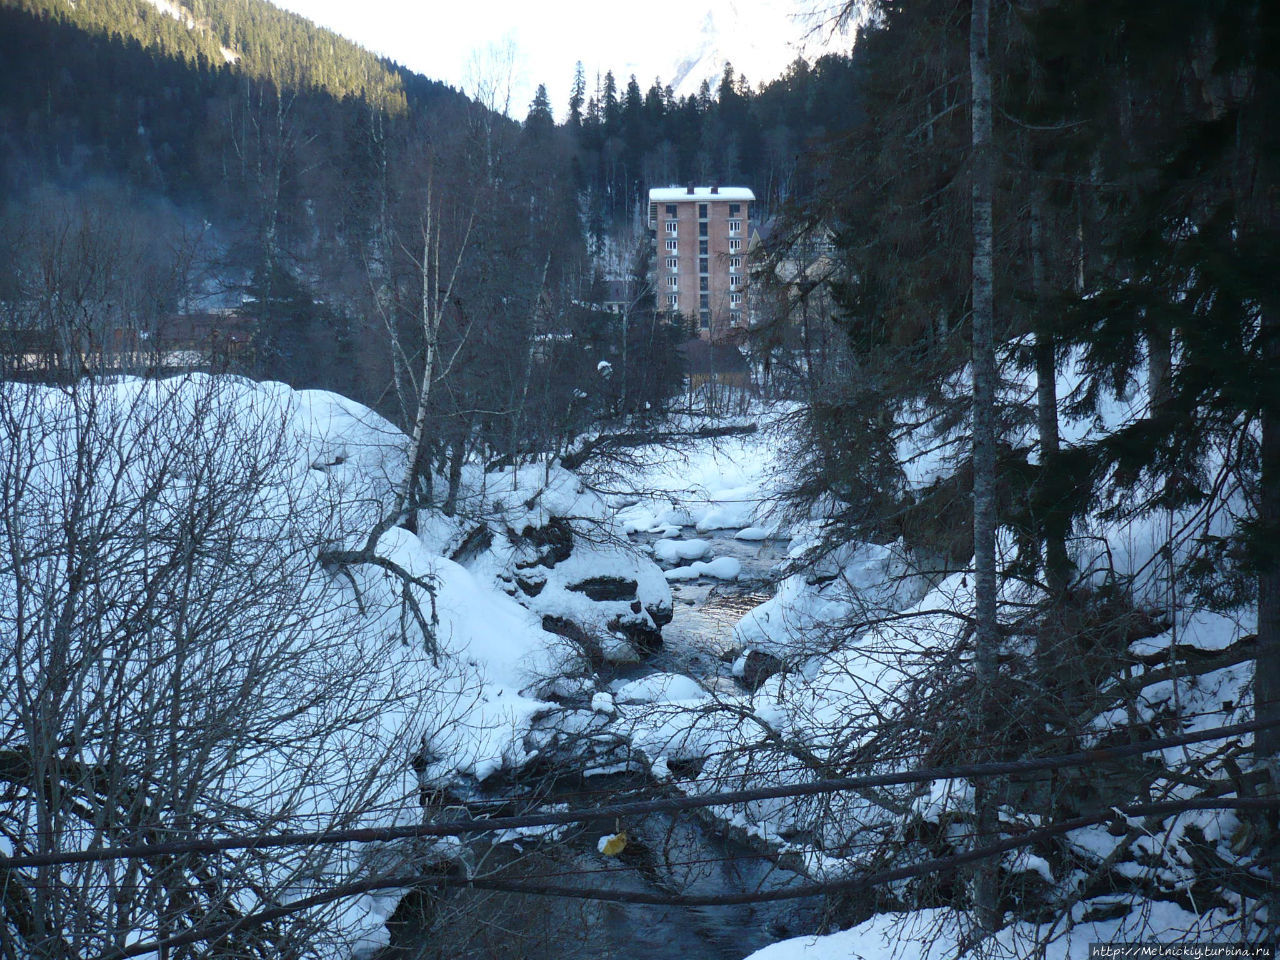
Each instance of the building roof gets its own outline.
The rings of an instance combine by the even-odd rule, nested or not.
[[[750,365],[737,346],[727,343],[716,343],[696,338],[679,345],[678,351],[685,361],[688,372],[692,374],[713,374],[742,373],[750,371]]]
[[[652,188],[649,192],[649,202],[654,203],[674,202],[696,200],[700,201],[715,200],[743,201],[750,202],[756,200],[752,189],[745,187],[726,187],[694,186],[691,194],[688,187],[671,186],[664,188]]]

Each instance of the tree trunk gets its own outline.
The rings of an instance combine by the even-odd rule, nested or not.
[[[1054,470],[1054,462],[1060,451],[1056,386],[1055,340],[1044,312],[1047,301],[1042,215],[1043,199],[1039,189],[1033,191],[1031,201],[1030,234],[1031,259],[1034,299],[1034,357],[1037,386],[1037,424],[1041,469],[1046,472]],[[1065,545],[1068,528],[1055,504],[1043,505],[1047,512],[1040,519],[1043,541],[1045,578],[1051,597],[1060,598],[1066,591],[1072,566]]]
[[[970,57],[972,99],[972,210],[973,250],[972,265],[973,517],[976,623],[974,726],[980,756],[990,756],[994,688],[997,666],[997,583],[995,549],[996,515],[995,488],[996,481],[995,412],[997,375],[994,342],[992,186],[993,182],[991,81],[988,51],[990,0],[974,0],[971,14]],[[978,922],[988,931],[998,928],[997,862],[984,859],[975,870],[973,899]],[[981,847],[995,838],[997,827],[996,800],[992,782],[979,780],[975,786],[976,846]]]
[[[1148,355],[1147,360],[1147,383],[1150,407],[1153,412],[1168,399],[1170,377],[1172,365],[1172,338],[1169,330],[1150,325],[1147,332]]]
[[[463,469],[468,451],[467,439],[471,432],[471,424],[468,420],[465,426],[464,436],[455,439],[450,446],[447,473],[447,492],[441,508],[443,513],[447,516],[453,516],[456,511],[458,498],[460,493]]]
[[[1255,714],[1258,719],[1280,720],[1280,564],[1271,545],[1258,576],[1258,632],[1259,647],[1255,670]],[[1260,462],[1261,471],[1258,513],[1259,526],[1272,545],[1280,528],[1280,411],[1275,410],[1272,404],[1264,403],[1262,410]],[[1260,763],[1273,763],[1280,754],[1280,726],[1257,731],[1255,738],[1255,754]],[[1280,362],[1280,324],[1266,315],[1263,322],[1264,348],[1273,365]]]

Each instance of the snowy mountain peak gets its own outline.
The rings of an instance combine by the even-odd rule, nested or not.
[[[683,33],[678,25],[670,29],[668,47],[676,52],[664,72],[677,96],[694,95],[704,80],[715,86],[723,75],[726,64],[732,64],[736,75],[758,85],[780,76],[797,57],[814,58],[828,52],[845,51],[852,45],[852,31],[818,29],[821,20],[798,4],[779,4],[761,0],[733,0],[727,3],[710,4],[705,1],[701,8],[695,7],[681,22],[699,26]]]

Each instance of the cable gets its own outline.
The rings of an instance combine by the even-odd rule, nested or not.
[[[1178,746],[1258,731],[1280,725],[1280,719],[1257,720],[1135,743],[1029,760],[988,762],[868,776],[820,780],[804,783],[607,805],[584,811],[552,811],[529,815],[460,820],[400,827],[351,829],[170,842],[0,858],[0,870],[124,859],[140,859],[187,853],[207,853],[324,844],[386,842],[403,839],[462,835],[516,828],[578,823],[603,817],[620,817],[734,804],[753,801],[815,795],[949,779],[983,778],[1033,771],[1088,766]]]
[[[104,960],[118,960],[203,941],[214,941],[235,932],[341,899],[383,889],[432,887],[441,888],[468,888],[516,894],[660,906],[695,907],[734,906],[803,898],[837,892],[854,891],[927,874],[947,871],[1061,834],[1113,819],[1117,813],[1127,816],[1155,816],[1201,809],[1231,809],[1270,810],[1280,806],[1280,800],[1268,798],[1241,798],[1237,799],[1185,800],[1114,808],[1102,813],[1079,817],[958,854],[860,876],[772,890],[736,894],[678,895],[532,884],[488,878],[398,876],[341,885],[323,893],[229,921],[155,941],[145,942],[105,955]]]

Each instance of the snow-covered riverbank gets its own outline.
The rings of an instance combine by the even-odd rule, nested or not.
[[[219,832],[322,823],[381,827],[456,813],[460,803],[556,803],[619,786],[675,795],[901,770],[962,756],[972,585],[963,571],[924,578],[902,544],[845,541],[819,548],[825,517],[775,510],[784,448],[761,410],[762,430],[640,451],[639,465],[607,488],[549,463],[486,473],[469,467],[453,514],[424,510],[413,525],[390,527],[365,556],[365,540],[392,505],[407,439],[380,416],[334,394],[204,377],[87,386],[80,393],[10,386],[9,541],[19,549],[0,583],[15,652],[34,671],[40,645],[28,598],[39,593],[80,686],[82,755],[86,771],[110,755],[117,764],[179,763],[181,750],[156,751],[149,718],[165,713],[134,679],[178,663],[155,653],[175,645],[188,660],[171,678],[193,716],[221,717],[228,703],[243,704],[250,739],[231,740],[210,752],[222,764],[188,803]],[[1074,673],[1055,678],[1054,701],[1018,689],[1010,702],[1069,704],[1077,717],[1034,716],[1034,742],[1048,749],[1205,728],[1248,717],[1251,673],[1247,608],[1239,616],[1190,605],[1165,609],[1156,521],[1094,520],[1078,550],[1083,620],[1070,642],[1078,644]],[[769,883],[848,878],[893,858],[937,857],[963,848],[973,784],[954,782],[709,807],[693,861],[783,862]],[[1254,841],[1249,819],[1228,811],[1200,811],[1165,822],[1161,843],[1101,824],[1073,831],[1059,845],[1009,857],[1000,864],[1009,884],[1111,913],[1100,934],[1173,936],[1225,928],[1247,905],[1248,893],[1219,892],[1204,912],[1182,909],[1205,863],[1227,862]],[[238,910],[324,891],[355,872],[386,868],[359,846],[300,851],[311,859],[306,883],[292,882],[293,855],[246,865],[262,894],[239,894]],[[1152,796],[1183,798],[1202,781],[1230,782],[1241,739],[1155,752],[1139,770]],[[362,895],[312,918],[331,932],[331,954],[385,947],[398,896]],[[936,920],[939,894],[906,882],[848,907],[868,944],[897,915],[906,930]],[[41,558],[82,556],[53,517],[92,516],[107,523],[90,617],[65,566]],[[1038,668],[1031,643],[1041,596],[1033,582],[1009,579],[1002,595],[1007,662]],[[1066,782],[1071,804],[1122,803],[1137,773]],[[1037,780],[1017,782],[1003,811],[1007,833],[1038,825]],[[660,838],[637,830],[631,846],[651,881],[670,885]],[[476,845],[457,841],[415,846],[411,855],[468,870]],[[188,571],[199,604],[155,607],[174,571]],[[2,719],[18,739],[33,674],[8,692]],[[571,862],[607,870],[594,838],[578,838]],[[512,834],[482,843],[534,848],[557,835]],[[1009,936],[1050,939],[1050,930],[1025,920]],[[68,850],[101,841],[83,831],[59,841]],[[1105,868],[1112,891],[1079,886]],[[1101,636],[1105,659],[1073,638]],[[212,737],[241,728],[224,720],[206,724]],[[167,619],[173,610],[195,611],[193,621]]]

